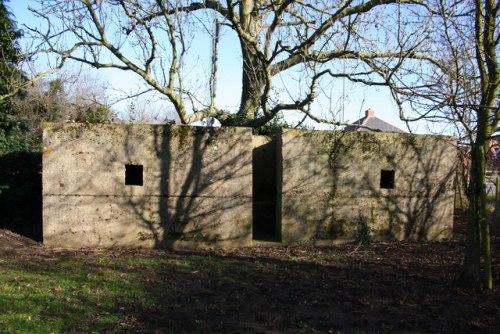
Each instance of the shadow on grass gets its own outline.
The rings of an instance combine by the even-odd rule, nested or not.
[[[354,251],[354,246],[322,249],[296,248],[273,248],[210,252],[140,252],[75,254],[71,253],[1,265],[10,272],[2,286],[17,285],[24,294],[23,299],[26,314],[30,313],[49,329],[64,332],[157,332],[161,333],[198,332],[305,332],[494,332],[500,324],[497,317],[500,301],[498,291],[484,295],[472,295],[454,287],[454,274],[460,266],[461,256],[457,243],[443,244],[419,244],[406,243],[395,246],[386,244],[374,245]],[[2,306],[15,311],[15,300],[9,297]],[[28,283],[39,287],[42,291],[29,291]]]

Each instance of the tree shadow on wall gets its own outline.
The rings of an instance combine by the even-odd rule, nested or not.
[[[251,241],[252,197],[252,130],[243,128],[221,129],[167,125],[123,125],[53,124],[46,127],[43,188],[44,200],[45,238],[48,244],[70,247],[139,247],[152,248],[175,247],[234,246],[248,245]]]
[[[402,175],[400,187],[404,190],[398,191],[397,184],[394,184],[395,194],[388,193],[384,198],[384,210],[391,213],[391,231],[396,226],[404,226],[403,234],[404,239],[421,240],[432,240],[452,237],[452,226],[444,223],[452,223],[454,207],[454,182],[458,159],[456,145],[448,139],[428,136],[418,137],[407,135],[405,145],[401,146],[402,154],[402,159],[412,159],[410,164],[404,164],[400,171]],[[393,160],[391,164],[393,170],[397,172],[400,164]]]
[[[128,207],[134,212],[140,230],[137,237],[146,242],[152,242],[151,246],[155,248],[185,248],[219,246],[244,246],[251,242],[252,201],[251,196],[251,151],[247,148],[251,143],[251,132],[235,134],[233,130],[210,128],[175,126],[152,126],[152,144],[145,149],[153,156],[151,161],[144,161],[144,190],[140,196],[134,196],[135,189],[128,189]],[[141,158],[136,152],[139,139],[130,130],[126,135],[124,147],[128,162],[140,162]]]
[[[0,228],[7,229],[37,241],[42,241],[42,196],[41,173],[41,153],[37,152],[13,152],[0,157]]]
[[[361,161],[367,161],[366,166],[361,166],[356,173],[336,173],[341,187],[337,185],[334,197],[338,199],[335,210],[340,217],[346,217],[345,208],[358,211],[358,219],[365,218],[377,238],[395,240],[437,240],[451,237],[453,210],[453,182],[456,164],[456,147],[449,139],[438,137],[393,134],[385,136],[385,141],[379,141],[376,135],[361,135],[351,149],[347,146],[340,148],[339,152],[330,156],[331,168],[353,167],[345,163],[354,154],[359,155]],[[357,204],[355,198],[359,198]]]
[[[449,138],[394,134],[352,133],[345,132],[331,132],[313,136],[305,136],[302,141],[303,152],[291,156],[283,162],[284,174],[283,212],[291,222],[290,240],[318,242],[336,240],[354,241],[359,235],[361,221],[365,221],[377,239],[400,240],[404,239],[421,240],[431,240],[451,237],[453,208],[453,189],[452,184],[456,162],[456,147]],[[296,168],[295,156],[305,156],[307,171],[299,178],[287,179],[287,168]],[[294,144],[295,139],[291,138],[284,146]],[[305,193],[304,189],[315,189]]]

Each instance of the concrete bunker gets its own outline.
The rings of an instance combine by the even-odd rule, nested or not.
[[[364,217],[372,229],[374,240],[439,240],[451,237],[453,222],[453,179],[456,156],[455,141],[448,137],[403,134],[326,131],[312,131],[285,129],[275,136],[254,136],[249,128],[209,128],[166,125],[118,125],[52,124],[44,124],[43,182],[43,235],[45,244],[64,247],[143,247],[147,248],[178,247],[243,247],[263,240],[279,242],[285,245],[301,244],[326,245],[355,239],[359,217]]]

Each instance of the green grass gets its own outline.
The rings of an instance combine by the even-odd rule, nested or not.
[[[154,275],[148,276],[159,269],[176,268],[187,271],[193,265],[187,261],[158,259],[147,257],[141,258],[80,258],[28,260],[5,260],[0,263],[0,323],[1,333],[38,333],[83,332],[122,332],[132,325],[134,314],[130,306],[143,310],[152,309],[157,298],[150,298],[152,293],[157,293],[154,288]]]
[[[65,333],[69,332],[90,333],[120,333],[139,328],[154,328],[156,323],[161,323],[164,312],[184,304],[185,300],[176,303],[175,296],[182,295],[185,284],[196,283],[190,278],[212,276],[228,284],[239,284],[229,274],[241,265],[241,261],[205,255],[176,256],[139,255],[135,257],[100,256],[66,257],[56,257],[0,260],[0,333]],[[205,292],[202,286],[201,293],[210,294],[209,286]],[[193,318],[193,324],[198,320]]]

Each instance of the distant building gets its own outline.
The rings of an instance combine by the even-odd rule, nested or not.
[[[367,131],[378,130],[384,132],[390,132],[405,133],[407,132],[375,116],[375,112],[372,108],[365,111],[365,117],[362,118],[348,126],[345,127],[344,131]]]
[[[500,141],[497,137],[497,139],[493,139],[489,141],[489,149],[487,153],[487,161],[486,170],[488,174],[499,174],[500,172]]]

